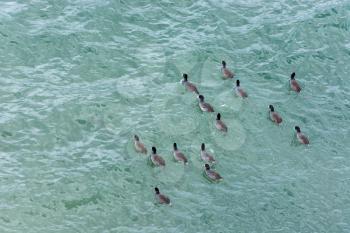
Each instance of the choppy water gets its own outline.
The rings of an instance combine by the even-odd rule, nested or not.
[[[350,232],[349,92],[350,36],[350,2],[321,0],[169,1],[154,2],[142,1],[63,0],[59,1],[13,1],[1,0],[0,8],[0,232],[193,232]],[[185,71],[230,127],[226,137],[216,132],[213,125],[214,115],[202,114],[193,95],[185,91],[178,81]],[[149,147],[154,144],[166,159],[167,165],[163,170],[149,167],[144,156],[134,153],[131,139],[134,133],[138,134]],[[206,142],[208,149],[219,159],[215,169],[225,178],[220,184],[211,184],[202,177],[202,163],[199,159],[200,142]],[[232,92],[232,82],[220,79],[220,62],[224,59],[235,72],[250,96],[246,101],[235,98]],[[293,144],[293,127],[298,124],[310,138],[312,144],[306,147]],[[174,141],[191,160],[186,168],[173,162],[171,152]],[[156,185],[171,198],[173,205],[169,207],[154,205],[153,189]],[[267,120],[267,107],[272,103],[285,120],[279,128]],[[293,70],[304,89],[299,95],[288,91],[288,77]]]

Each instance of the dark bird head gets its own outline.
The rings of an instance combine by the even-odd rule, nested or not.
[[[222,64],[223,68],[226,68],[226,62],[224,61],[222,61]]]
[[[240,86],[240,80],[236,80],[236,85],[237,87]]]
[[[183,75],[184,81],[187,81],[188,79],[188,75],[184,73]]]
[[[152,147],[152,150],[153,154],[156,154],[156,147]]]
[[[294,71],[291,75],[291,80],[294,80],[295,78],[295,73]]]
[[[160,192],[158,188],[156,186],[155,188],[155,192],[156,194],[160,194]]]

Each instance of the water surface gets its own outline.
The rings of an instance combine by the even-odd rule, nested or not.
[[[183,1],[96,1],[89,0],[35,1],[12,1],[2,0],[0,7],[0,232],[66,232],[160,232],[350,232],[350,176],[349,145],[350,85],[348,81],[350,58],[350,1],[307,0]],[[225,136],[217,132],[213,126],[214,114],[201,114],[194,95],[185,91],[178,82],[185,71],[228,125],[229,133]],[[212,184],[202,177],[203,164],[199,159],[199,148],[203,141],[219,161],[215,168],[225,178],[220,184]],[[167,163],[166,169],[150,168],[145,157],[134,152],[131,139],[136,132],[149,148],[154,144]],[[222,80],[220,74],[220,62],[225,59],[249,94],[249,99],[243,101],[233,95],[232,82]],[[191,163],[185,167],[173,161],[171,152],[174,141],[189,158]],[[293,129],[296,124],[310,137],[311,146],[298,146],[293,140]],[[153,190],[155,186],[168,195],[173,203],[171,207],[154,205]],[[268,104],[273,104],[284,120],[281,126],[276,126],[267,119]],[[295,71],[303,89],[299,95],[288,91],[289,74]]]

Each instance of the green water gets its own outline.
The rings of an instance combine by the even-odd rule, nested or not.
[[[350,85],[348,80],[350,71],[350,1],[322,0],[152,1],[52,0],[14,1],[0,0],[0,232],[50,233],[55,232],[123,232],[161,233],[166,232],[331,232],[350,232],[350,176],[349,145]],[[201,113],[194,95],[185,91],[179,82],[183,72],[188,73],[190,78],[227,123],[230,132],[226,135],[218,133],[214,127],[215,115]],[[145,156],[133,152],[132,137],[134,133],[138,134],[149,148],[154,144],[167,163],[165,170],[150,167]],[[203,164],[198,157],[201,142],[206,142],[208,150],[216,156],[218,163],[215,168],[225,179],[219,184],[210,183],[202,176]],[[233,82],[221,80],[220,63],[226,61],[250,96],[245,101],[235,97],[232,90]],[[154,205],[153,189],[156,185],[172,199],[172,207]],[[171,151],[175,141],[191,162],[185,167],[173,161]],[[295,125],[299,125],[312,142],[309,146],[299,146],[293,140]],[[273,104],[284,120],[281,126],[276,126],[267,119],[268,104]],[[294,71],[303,89],[299,95],[288,91],[289,74]]]

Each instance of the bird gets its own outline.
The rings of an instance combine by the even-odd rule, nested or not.
[[[152,154],[150,155],[151,161],[155,166],[165,166],[165,161],[161,156],[157,154],[156,149],[155,147],[152,147]]]
[[[186,87],[188,91],[193,92],[194,92],[198,95],[199,93],[197,87],[192,83],[188,81],[188,76],[187,74],[183,74],[183,79],[181,81],[182,84]]]
[[[295,73],[294,71],[291,75],[290,82],[290,86],[292,90],[299,93],[301,90],[301,88],[298,83],[295,79]]]
[[[198,96],[199,100],[199,105],[200,109],[204,112],[214,112],[214,108],[208,103],[207,104],[204,100],[204,96],[202,95],[200,95]]]
[[[227,68],[226,67],[226,62],[224,61],[222,61],[222,69],[223,77],[226,79],[232,78],[234,77],[234,73],[233,73]]]
[[[184,162],[182,163],[187,164],[188,161],[184,154],[178,150],[177,145],[175,142],[173,145],[174,152],[173,153],[175,160],[179,162]]]
[[[170,204],[170,200],[169,197],[168,197],[165,195],[160,193],[159,189],[157,188],[159,187],[155,187],[155,197],[156,201],[160,204]]]
[[[136,151],[140,153],[147,154],[147,148],[145,146],[140,140],[138,136],[139,135],[134,135],[134,146]]]
[[[274,111],[274,109],[273,105],[269,105],[270,112],[269,113],[271,121],[275,122],[276,124],[280,124],[282,122],[282,118],[281,117],[278,113]]]
[[[205,150],[205,145],[203,142],[201,145],[201,149],[200,156],[202,160],[208,162],[215,163],[216,161],[213,156],[214,155],[212,155]]]
[[[235,89],[236,95],[240,96],[240,97],[244,98],[248,97],[247,93],[240,87],[240,80],[236,80],[236,85]]]
[[[309,140],[302,132],[301,134],[301,130],[299,126],[295,126],[296,134],[296,136],[298,140],[301,144],[309,144]]]
[[[220,174],[215,171],[211,170],[210,166],[208,165],[210,164],[205,164],[205,173],[208,178],[213,181],[218,181],[222,180],[222,178]]]
[[[228,132],[226,131],[228,130],[226,125],[221,119],[221,114],[219,113],[218,112],[217,117],[215,123],[216,128],[220,131],[224,132]]]

